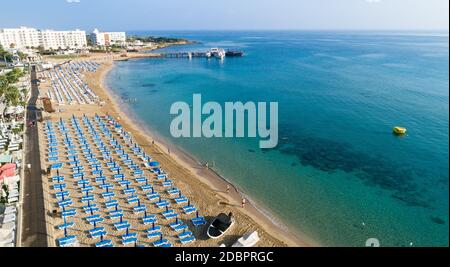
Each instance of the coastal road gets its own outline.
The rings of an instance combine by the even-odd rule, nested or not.
[[[26,142],[24,163],[25,173],[23,181],[22,190],[24,190],[22,208],[21,243],[21,247],[47,247],[47,234],[45,218],[45,214],[43,190],[40,156],[39,151],[39,144],[38,131],[37,127],[27,127],[25,135],[25,142]],[[31,120],[37,120],[41,116],[41,112],[36,109],[36,105],[38,98],[38,85],[36,81],[37,74],[34,66],[31,73],[31,97],[27,109],[27,122]],[[27,164],[31,164],[31,169],[26,168]]]

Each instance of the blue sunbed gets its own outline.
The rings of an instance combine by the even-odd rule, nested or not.
[[[106,190],[106,189],[110,189],[114,188],[114,185],[110,183],[106,183],[104,184],[100,184],[99,187]]]
[[[89,210],[91,208],[96,208],[97,206],[97,204],[93,203],[95,204],[90,204],[90,206],[83,206],[82,208],[85,210]]]
[[[84,186],[86,187],[82,187],[81,192],[83,193],[92,192],[94,190],[93,186]]]
[[[169,210],[162,213],[162,214],[165,218],[166,219],[171,219],[176,217],[177,216],[179,215],[172,210]]]
[[[73,210],[67,210],[62,212],[62,217],[65,218],[72,217],[76,215],[77,213],[75,209],[71,209]]]
[[[187,230],[188,228],[189,227],[185,224],[180,225],[175,227],[173,227],[173,230],[177,232],[181,232]]]
[[[116,200],[112,200],[105,202],[106,209],[107,207],[108,209],[111,208],[116,207],[118,205],[118,201]]]
[[[177,188],[174,188],[167,190],[167,193],[172,196],[175,195],[179,194],[180,190]]]
[[[122,170],[122,168],[120,167],[111,167],[110,170],[112,172],[116,172]]]
[[[167,175],[165,174],[158,174],[157,177],[158,180],[163,180],[167,178]]]
[[[106,180],[106,177],[102,176],[98,176],[100,177],[96,177],[95,180],[96,183],[101,183]]]
[[[92,214],[99,211],[99,208],[97,207],[93,207],[85,209],[84,208],[84,212],[88,214]]]
[[[88,222],[92,221],[93,220],[97,220],[95,219],[101,218],[100,215],[96,214],[97,215],[92,215],[85,218]]]
[[[174,199],[174,201],[178,204],[183,204],[188,203],[189,200],[184,196],[177,198]]]
[[[75,179],[78,178],[82,178],[80,177],[84,176],[84,172],[79,172],[81,173],[76,173],[71,176]]]
[[[155,203],[155,204],[158,208],[162,208],[170,206],[169,202],[166,200],[162,200]]]
[[[106,235],[108,233],[105,231],[98,231],[90,234],[93,239],[99,238]]]
[[[185,214],[191,214],[197,211],[197,208],[193,207],[195,206],[189,205],[191,206],[186,206],[182,208]]]
[[[108,247],[112,246],[112,241],[110,240],[105,240],[101,241],[95,244],[96,247]]]
[[[78,186],[89,185],[90,183],[90,181],[88,180],[79,180],[77,183]]]
[[[181,220],[176,221],[178,222],[173,222],[169,224],[170,228],[174,229],[175,228],[184,224]]]
[[[118,222],[120,223],[116,223],[114,224],[115,228],[119,231],[124,230],[126,230],[126,229],[131,227],[131,224],[126,221],[121,222],[123,223]]]
[[[194,236],[190,236],[188,237],[182,238],[181,237],[180,242],[184,245],[194,242],[196,240]]]
[[[74,226],[74,222],[67,222],[63,224],[57,226],[57,229],[62,230],[73,227]]]
[[[157,221],[156,215],[149,215],[151,216],[143,217],[142,220],[144,225],[149,224],[156,223]]]
[[[127,180],[123,181],[120,181],[118,182],[120,186],[121,185],[122,187],[126,187],[126,186],[131,184],[131,182]]]
[[[152,186],[150,185],[143,185],[142,187],[141,185],[141,190],[145,192],[147,191],[151,191],[152,190]]]
[[[73,201],[70,199],[65,199],[67,200],[60,201],[58,202],[58,206],[61,207],[66,207],[72,205],[73,205]]]
[[[99,169],[97,170],[93,170],[91,171],[91,175],[101,175],[103,172],[103,170]]]
[[[124,188],[123,193],[127,195],[136,193],[136,189],[134,188],[128,188],[130,189],[125,189]]]
[[[139,177],[141,178],[137,178],[135,179],[137,183],[142,184],[148,183],[147,182],[148,180],[144,177]]]
[[[137,237],[137,233],[127,233],[129,234],[122,235],[121,238],[122,239],[124,240],[128,239],[135,238]]]
[[[158,237],[159,239],[162,233],[158,230],[155,231],[150,232],[147,234],[147,238],[150,239],[156,238]]]
[[[92,225],[95,225],[104,221],[104,218],[95,218],[97,219],[93,219],[88,222]]]
[[[60,190],[65,189],[67,188],[67,184],[54,184],[53,187],[55,190]]]
[[[52,181],[55,182],[60,182],[65,180],[64,176],[54,176],[53,178],[52,176]]]
[[[95,198],[94,195],[90,195],[88,196],[83,196],[81,199],[82,202],[94,201]]]
[[[96,233],[105,231],[105,227],[97,227],[95,228],[94,228],[90,230],[88,230],[89,234],[91,235]]]
[[[148,208],[144,205],[139,205],[141,206],[137,206],[133,207],[133,211],[136,213],[141,213],[146,211],[147,209]]]
[[[103,192],[102,195],[103,198],[108,198],[115,197],[115,193],[113,192]]]
[[[160,195],[157,193],[150,193],[146,195],[149,200],[152,201],[159,200]]]
[[[72,166],[80,165],[80,161],[72,161],[68,162],[69,165]]]
[[[167,244],[170,242],[166,239],[161,239],[163,240],[160,240],[153,242],[153,245],[156,247],[162,247],[162,246]]]
[[[190,231],[185,231],[179,234],[178,235],[179,238],[181,239],[192,236],[194,234]]]
[[[114,174],[113,177],[115,179],[124,179],[125,177],[125,175],[121,173],[119,174]]]
[[[74,245],[77,241],[76,236],[72,235],[71,236],[67,236],[62,238],[57,239],[58,243],[60,247],[66,247]]]
[[[60,198],[69,196],[70,192],[69,194],[69,191],[58,191],[60,192],[56,192],[55,195],[57,198]]]
[[[63,163],[55,163],[51,165],[50,168],[53,169],[59,169],[63,167]]]
[[[162,227],[159,225],[155,225],[155,226],[148,229],[147,232],[148,233],[153,233],[158,232],[160,235],[160,231]]]
[[[126,165],[130,165],[132,162],[132,160],[130,159],[126,159],[121,162]]]
[[[191,220],[194,226],[197,226],[195,227],[200,226],[206,224],[206,219],[205,221],[204,217],[198,217],[191,219]]]
[[[123,245],[134,244],[136,243],[138,239],[135,237],[131,237],[133,238],[130,238],[122,240],[122,243]]]

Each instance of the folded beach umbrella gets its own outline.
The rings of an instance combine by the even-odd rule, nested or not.
[[[159,166],[159,162],[153,161],[155,162],[149,162],[149,164],[152,168],[153,167]]]

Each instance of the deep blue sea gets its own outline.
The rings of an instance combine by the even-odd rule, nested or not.
[[[376,237],[383,246],[442,246],[449,245],[449,46],[448,33],[380,32],[325,32],[265,31],[229,32],[135,32],[131,34],[183,37],[200,42],[194,45],[171,47],[163,51],[199,51],[214,47],[245,51],[245,58],[227,58],[222,62],[215,59],[144,59],[119,62],[108,78],[109,87],[122,98],[134,116],[168,142],[181,148],[202,162],[214,162],[215,169],[251,198],[290,227],[328,246],[364,246],[367,239]],[[222,103],[228,101],[275,101],[279,103],[279,144],[274,150],[260,150],[258,138],[189,138],[175,139],[170,136],[169,125],[174,116],[169,113],[171,105],[178,101],[192,102],[193,93],[202,93],[202,101],[216,101]],[[393,136],[392,128],[398,125],[406,127],[409,133],[403,137]],[[131,104],[125,100],[138,100]]]

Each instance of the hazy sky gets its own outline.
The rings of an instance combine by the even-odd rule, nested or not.
[[[323,30],[329,29],[376,30],[448,30],[449,20],[449,0],[2,0],[0,14],[0,28],[22,26],[31,26],[39,28],[65,29],[78,28],[89,30],[96,28],[104,30],[200,30],[206,29],[215,30],[231,29],[294,29]]]

